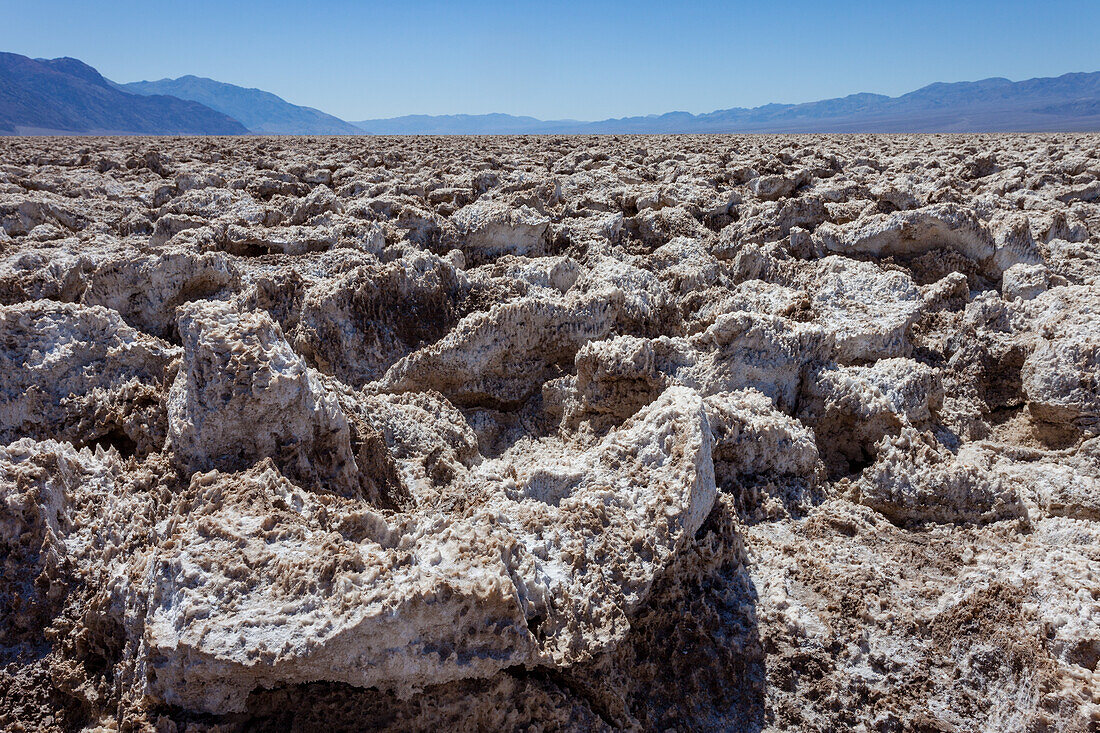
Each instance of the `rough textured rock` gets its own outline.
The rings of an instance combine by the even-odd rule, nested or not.
[[[838,360],[848,362],[908,356],[911,350],[908,333],[924,304],[920,292],[910,276],[903,272],[885,271],[873,264],[832,256],[820,261],[820,269],[813,277],[813,298],[811,306],[820,324],[833,333]]]
[[[738,478],[772,475],[816,478],[820,459],[813,432],[799,421],[778,411],[771,399],[752,388],[736,392],[716,394],[706,399],[707,413],[715,443],[714,451],[715,469],[720,485],[725,486]]]
[[[0,441],[7,443],[24,436],[64,439],[79,447],[111,443],[127,454],[156,452],[163,449],[167,426],[165,386],[171,383],[179,364],[179,349],[126,325],[118,313],[101,307],[90,307],[40,300],[0,308]]]
[[[900,212],[891,215],[877,214],[840,227],[824,225],[819,235],[825,248],[830,251],[851,255],[856,254],[873,255],[878,257],[916,255],[945,245],[977,263],[992,259],[996,251],[993,237],[973,212],[953,204],[937,204],[927,208]]]
[[[179,310],[179,331],[184,344],[183,364],[171,387],[168,400],[169,433],[173,456],[186,473],[246,468],[264,457],[270,457],[285,475],[311,487],[320,486],[344,495],[358,495],[360,478],[352,451],[350,426],[336,398],[326,391],[317,372],[289,347],[280,328],[266,312],[240,313],[234,305],[215,301],[201,301]]]
[[[281,139],[0,138],[0,730],[366,730],[1094,731],[1100,716],[1100,208],[1096,135],[926,136],[802,136]]]
[[[827,367],[815,373],[807,380],[800,397],[799,419],[813,427],[816,441],[834,472],[847,475],[874,456],[880,441],[886,436],[899,436],[904,428],[928,429],[942,406],[944,396],[942,382],[934,369],[910,359],[895,358],[879,360],[870,366]]]
[[[873,465],[862,472],[854,487],[856,500],[873,508],[891,520],[902,524],[916,522],[981,522],[1025,516],[1024,506],[1018,494],[1018,488],[1006,484],[1001,477],[984,470],[971,456],[967,449],[953,453],[928,434],[921,434],[911,429],[903,429],[897,437],[884,437],[876,447],[876,459]]]
[[[461,209],[453,215],[452,220],[457,232],[458,241],[469,263],[475,266],[505,254],[538,256],[544,253],[550,220],[525,206],[515,207],[504,201],[480,200]]]
[[[590,451],[572,457],[563,447],[534,447],[518,459],[487,462],[471,477],[470,491],[484,503],[465,512],[412,513],[393,523],[368,510],[317,501],[279,475],[270,462],[244,474],[196,474],[179,508],[165,549],[153,559],[146,637],[153,692],[169,703],[219,714],[243,709],[249,692],[260,686],[328,680],[407,693],[466,677],[488,677],[509,666],[580,662],[615,644],[630,626],[624,616],[646,598],[654,578],[702,524],[712,508],[715,492],[709,430],[699,397],[686,388],[673,388]],[[257,570],[246,580],[239,575],[242,564]]]
[[[1017,299],[1028,300],[1047,290],[1050,285],[1050,273],[1046,266],[1041,264],[1034,264],[1030,265],[1021,263],[1008,268],[1003,275],[1002,293],[1006,299]]]
[[[1034,324],[1036,343],[1023,365],[1023,388],[1028,397],[1028,406],[1033,416],[1041,421],[1068,424],[1090,434],[1100,433],[1100,294],[1091,286],[1057,288],[1047,292],[1035,303]]]

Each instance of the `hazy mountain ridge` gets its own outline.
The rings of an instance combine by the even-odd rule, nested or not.
[[[332,135],[363,134],[362,130],[352,124],[314,108],[291,104],[275,94],[258,89],[241,87],[207,78],[189,75],[173,79],[162,79],[158,81],[139,81],[117,85],[126,91],[139,95],[164,94],[197,102],[239,120],[252,132],[259,134],[319,135]]]
[[[1000,77],[971,82],[935,83],[897,97],[868,93],[799,104],[769,104],[754,108],[730,108],[697,115],[681,112],[609,119],[595,122],[559,121],[531,123],[532,118],[511,117],[515,124],[506,124],[507,115],[412,116],[354,122],[365,131],[379,134],[434,133],[442,121],[463,118],[463,129],[454,134],[496,134],[571,133],[617,133],[856,132],[948,132],[1085,131],[1100,130],[1100,72],[1078,73],[1014,82]],[[480,128],[477,122],[483,118],[492,123]]]
[[[462,114],[448,115],[407,115],[394,118],[361,121],[351,123],[367,134],[391,135],[396,134],[535,134],[539,132],[586,125],[591,123],[573,120],[546,121],[527,116],[518,116],[500,113],[477,115]]]
[[[54,132],[84,133],[103,132],[133,134],[190,134],[213,135],[247,133],[245,126],[231,117],[198,103],[169,96],[139,96],[119,90],[91,67],[73,58],[35,59],[20,55],[0,52],[0,133]]]

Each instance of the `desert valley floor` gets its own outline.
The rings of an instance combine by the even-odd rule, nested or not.
[[[1100,718],[1100,135],[414,138],[0,138],[0,730],[359,730],[1098,731]]]

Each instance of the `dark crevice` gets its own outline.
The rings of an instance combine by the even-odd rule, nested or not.
[[[87,447],[94,451],[97,448],[101,448],[106,451],[113,447],[123,459],[128,459],[133,457],[137,454],[138,448],[136,443],[124,432],[119,428],[115,428],[88,442],[80,447]]]

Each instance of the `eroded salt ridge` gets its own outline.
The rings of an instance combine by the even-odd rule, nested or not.
[[[1100,716],[1100,145],[1096,135],[83,140],[6,139],[0,174],[0,727],[139,730],[479,728],[806,730],[1092,730]]]

